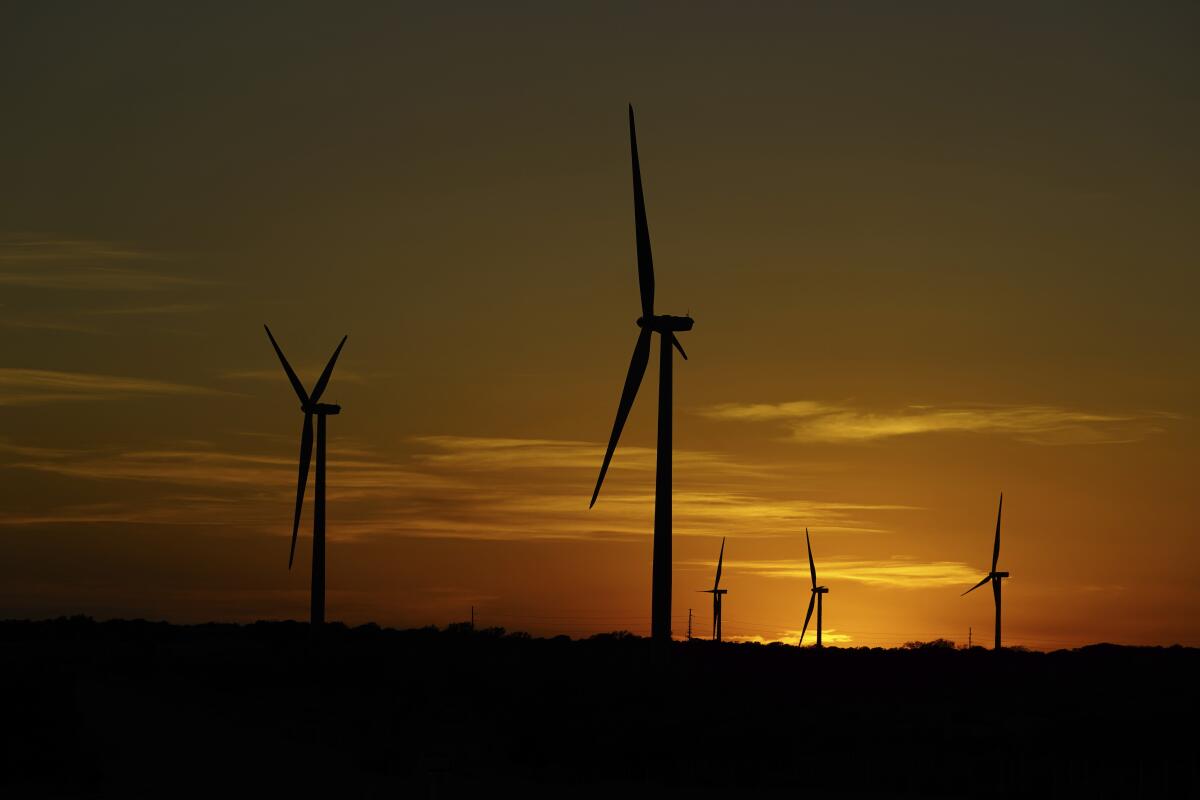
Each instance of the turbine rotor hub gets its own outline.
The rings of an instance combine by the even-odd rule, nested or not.
[[[317,403],[306,406],[302,406],[302,410],[306,413],[310,413],[324,416],[340,414],[341,406],[336,404],[324,403]]]
[[[657,315],[653,315],[648,320],[644,316],[637,319],[636,323],[639,327],[662,333],[692,330],[695,321],[689,316]]]

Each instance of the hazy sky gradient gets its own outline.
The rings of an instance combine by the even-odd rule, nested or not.
[[[1200,467],[1196,225],[1200,204],[1200,13],[1188,4],[843,4],[709,4],[206,5],[37,3],[0,11],[0,148],[5,186],[0,205],[0,617],[82,613],[182,620],[306,617],[311,523],[306,515],[294,570],[285,568],[301,414],[261,327],[266,321],[309,386],[343,333],[350,335],[326,398],[345,407],[330,423],[329,618],[407,626],[464,619],[475,603],[482,623],[546,633],[648,628],[656,374],[652,364],[597,506],[587,507],[636,333],[638,310],[625,104],[635,103],[661,311],[697,318],[676,368],[675,632],[682,634],[689,605],[708,631],[705,596],[721,536],[727,536],[727,635],[795,639],[808,599],[802,531],[811,529],[834,641],[889,644],[913,638],[987,636],[993,610],[985,591],[958,598],[988,567],[997,495],[1004,490],[1005,623],[1010,642],[1046,647],[1097,641],[1200,644],[1196,474]]]

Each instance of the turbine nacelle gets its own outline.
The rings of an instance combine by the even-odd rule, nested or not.
[[[662,334],[675,332],[690,331],[694,325],[694,320],[689,316],[657,315],[650,315],[649,322],[645,316],[637,318],[636,324],[641,328],[650,330]]]
[[[996,579],[1009,578],[1010,573],[1006,571],[1002,572],[993,572],[989,574],[989,577]]]
[[[824,594],[829,592],[829,588],[822,586],[811,588],[811,592],[815,594]]]
[[[341,410],[341,406],[337,404],[323,403],[317,403],[313,404],[306,404],[301,406],[301,410],[307,414],[313,414],[326,416],[339,414]]]

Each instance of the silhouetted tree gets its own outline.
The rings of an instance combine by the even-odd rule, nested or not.
[[[930,651],[951,651],[956,649],[956,645],[953,641],[941,638],[930,641],[908,641],[902,647],[907,650]]]

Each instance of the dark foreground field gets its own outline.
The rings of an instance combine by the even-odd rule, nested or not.
[[[1050,654],[951,650],[802,650],[782,646],[676,643],[665,660],[642,638],[609,636],[577,641],[459,630],[398,631],[330,626],[317,648],[300,624],[175,626],[141,622],[75,620],[0,623],[3,731],[0,796],[177,796],[480,797],[499,793],[555,797],[685,796],[971,796],[1185,797],[1200,794],[1196,749],[1198,649],[1099,646]]]

